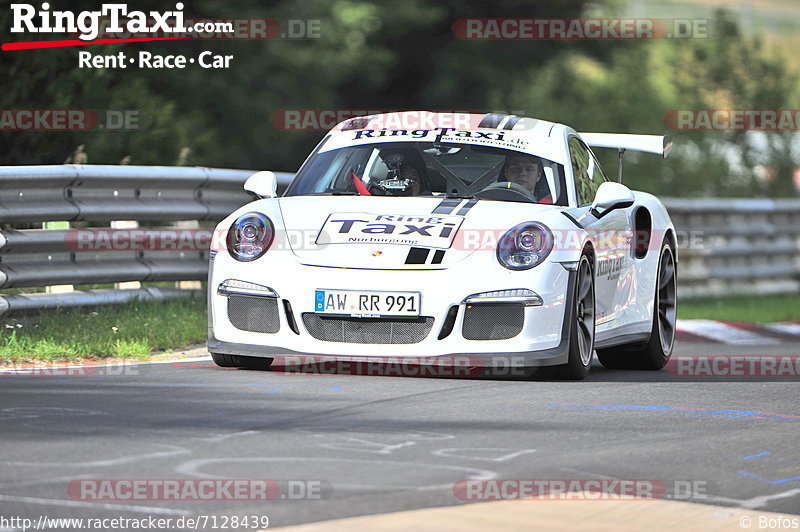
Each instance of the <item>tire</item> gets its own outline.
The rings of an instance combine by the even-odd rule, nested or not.
[[[572,304],[574,313],[569,322],[570,329],[569,338],[569,351],[568,362],[562,365],[542,368],[546,376],[566,380],[583,380],[588,376],[594,351],[595,321],[596,314],[594,276],[592,264],[588,256],[584,253],[579,261]]]
[[[671,245],[666,241],[662,247],[659,259],[654,300],[653,321],[649,340],[645,345],[639,344],[617,346],[610,348],[597,350],[598,358],[603,366],[610,369],[660,370],[666,365],[672,353],[676,332],[677,304],[677,284],[676,265]]]
[[[268,370],[273,359],[272,358],[254,357],[216,353],[211,353],[214,363],[220,367],[228,368],[230,367],[235,368]]]

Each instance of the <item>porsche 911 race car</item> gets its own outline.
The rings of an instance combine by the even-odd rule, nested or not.
[[[606,368],[660,369],[672,353],[676,327],[676,234],[664,205],[653,195],[633,191],[607,177],[589,146],[620,150],[635,150],[667,155],[670,147],[663,136],[580,133],[562,124],[513,115],[400,112],[348,119],[334,127],[312,152],[282,196],[277,197],[277,180],[272,172],[258,172],[244,186],[259,199],[230,214],[216,229],[226,235],[226,244],[213,251],[209,276],[209,350],[218,366],[266,367],[275,356],[411,360],[442,360],[459,355],[487,368],[503,366],[534,368],[558,378],[581,379],[588,374],[594,352]]]

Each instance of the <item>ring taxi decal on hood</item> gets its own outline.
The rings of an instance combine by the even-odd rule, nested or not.
[[[407,245],[437,249],[449,249],[464,218],[456,215],[414,215],[380,214],[344,212],[346,213],[333,213],[328,216],[316,239],[317,245],[336,244],[388,244]]]

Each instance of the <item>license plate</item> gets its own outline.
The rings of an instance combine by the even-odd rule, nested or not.
[[[420,313],[420,306],[421,296],[419,292],[378,291],[337,290],[317,289],[315,293],[315,313],[348,315],[359,317],[418,317]]]

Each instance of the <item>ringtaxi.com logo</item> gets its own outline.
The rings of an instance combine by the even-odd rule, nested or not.
[[[44,2],[38,12],[32,4],[11,4],[10,8],[13,16],[13,22],[10,29],[11,33],[55,33],[78,34],[79,40],[90,41],[97,39],[101,31],[101,18],[105,18],[108,24],[106,30],[113,33],[135,33],[139,32],[150,33],[163,32],[167,34],[179,34],[189,31],[185,24],[182,2],[175,3],[175,10],[162,12],[151,11],[147,13],[140,11],[129,11],[127,4],[102,4],[100,10],[78,12],[50,9],[50,3]],[[225,30],[230,30],[226,25]]]
[[[176,3],[173,10],[161,12],[129,10],[126,4],[102,4],[99,10],[74,12],[69,10],[51,9],[51,5],[45,1],[38,10],[31,4],[15,3],[10,6],[12,17],[11,33],[62,34],[78,39],[2,43],[2,51],[8,51],[77,46],[91,41],[95,44],[172,39],[316,39],[321,37],[321,21],[309,19],[238,19],[186,18],[183,11],[185,5],[181,2]],[[95,56],[82,55],[81,68],[126,68],[126,63],[137,64],[137,59],[120,53],[109,56]],[[160,66],[158,59],[151,61],[151,57],[140,53],[137,65],[141,68],[183,68],[175,64]],[[228,68],[225,64],[216,64],[196,58],[188,58],[188,63],[196,63],[206,68]]]

